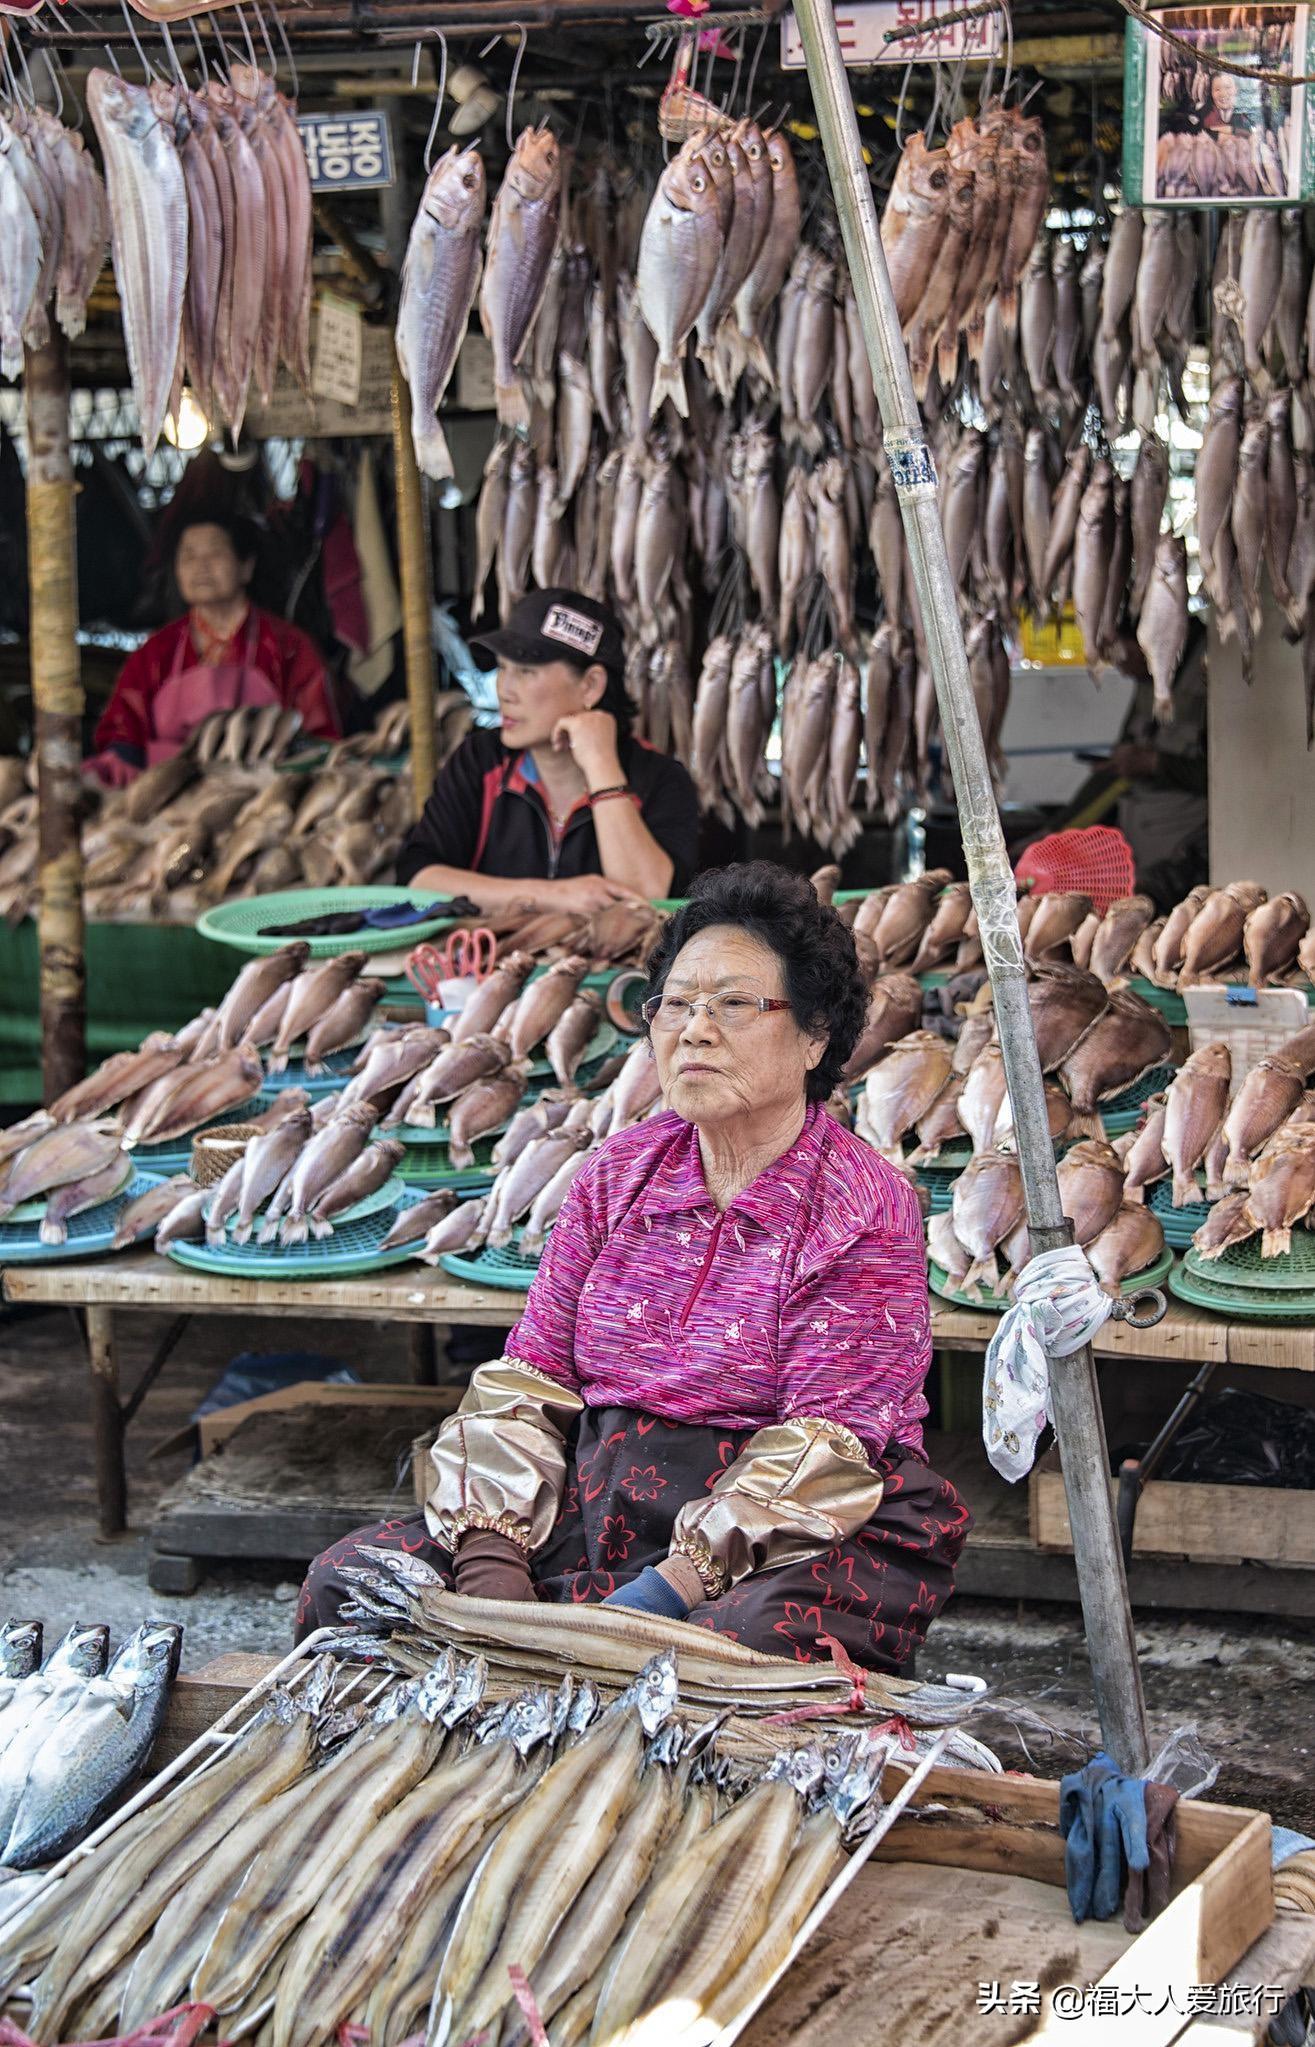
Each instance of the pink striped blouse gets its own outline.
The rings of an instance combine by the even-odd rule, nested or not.
[[[580,1171],[564,1204],[507,1353],[578,1392],[589,1407],[626,1406],[676,1421],[749,1429],[797,1417],[825,1417],[848,1427],[875,1458],[888,1450],[922,1455],[923,1384],[930,1359],[930,1317],[923,1230],[916,1197],[896,1171],[815,1104],[795,1144],[719,1214],[707,1192],[696,1130],[671,1112],[645,1121],[605,1143]]]

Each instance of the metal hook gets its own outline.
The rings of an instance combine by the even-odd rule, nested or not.
[[[121,11],[133,45],[142,64],[147,85],[153,81],[155,73],[146,55],[133,24],[127,0],[120,0]]]
[[[759,36],[749,73],[745,94],[745,105],[746,109],[752,101],[757,70],[764,49],[769,23],[764,20]]]
[[[197,55],[201,68],[203,86],[209,83],[209,67],[194,16],[189,21],[189,26],[196,47]]]
[[[26,84],[27,95],[34,111],[39,103],[31,73],[21,39],[15,31],[13,35],[13,42],[18,54]]]
[[[188,82],[172,39],[169,25],[163,19],[160,24],[161,30],[179,89],[185,94],[189,91]]]
[[[57,74],[50,49],[46,46],[42,52],[49,76],[52,89],[56,95],[55,116],[56,120],[62,120],[65,96],[62,80]]]
[[[276,31],[289,67],[291,84],[289,98],[294,107],[299,99],[299,76],[294,56],[278,5],[271,0],[271,7]]]
[[[430,172],[434,145],[439,125],[445,94],[448,69],[448,45],[446,35],[440,30],[434,30],[441,47],[440,71],[435,103],[424,151],[423,159],[426,176]],[[413,85],[417,84],[420,44],[418,40],[413,58],[412,77]]]
[[[525,53],[528,37],[524,24],[518,22],[510,25],[518,32],[520,40],[511,75],[506,102],[505,137],[508,150],[514,149],[514,104],[520,67]],[[489,54],[501,38],[500,34],[492,37],[479,53],[482,58]]]
[[[225,68],[231,73],[232,60],[224,39],[217,14],[211,13],[210,18],[211,24],[218,43]],[[125,4],[125,0],[121,0],[121,5]]]
[[[241,5],[234,8],[246,45],[250,67],[255,72],[259,72],[254,45],[246,18]]]

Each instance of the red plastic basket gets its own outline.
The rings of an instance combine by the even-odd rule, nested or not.
[[[1135,880],[1135,869],[1131,845],[1117,829],[1099,825],[1067,830],[1036,841],[1024,850],[1015,867],[1015,877],[1020,885],[1026,883],[1033,894],[1074,891],[1090,896],[1096,913],[1102,916],[1113,901],[1132,892]]]

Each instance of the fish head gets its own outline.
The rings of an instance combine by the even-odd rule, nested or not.
[[[482,158],[474,147],[458,150],[454,145],[436,163],[426,183],[423,201],[424,210],[446,231],[457,234],[468,232],[483,220],[486,202],[486,180]]]
[[[780,130],[770,129],[764,136],[768,162],[772,173],[774,186],[797,182],[797,173],[792,150],[788,139]]]
[[[179,1624],[151,1618],[143,1623],[124,1645],[115,1659],[113,1668],[121,1673],[127,1673],[134,1682],[152,1681],[156,1684],[169,1683],[176,1676],[181,1655],[183,1628]]]
[[[683,149],[664,170],[661,181],[661,190],[666,201],[676,210],[688,213],[701,220],[709,216],[715,221],[719,220],[720,196],[710,171],[699,152]]]
[[[506,173],[506,180],[525,202],[542,204],[560,190],[561,174],[561,154],[559,145],[550,128],[545,124],[539,127],[523,129],[517,139],[512,159]]]
[[[96,1676],[105,1669],[110,1631],[104,1624],[75,1624],[68,1630],[48,1660],[45,1669],[56,1675]]]
[[[693,140],[692,148],[702,160],[711,178],[719,199],[719,211],[722,215],[724,224],[728,222],[734,202],[734,171],[725,137],[716,129],[709,129]]]
[[[772,168],[767,145],[763,132],[755,120],[745,119],[738,124],[735,132],[749,169],[750,175],[756,185],[762,185],[772,177]]]

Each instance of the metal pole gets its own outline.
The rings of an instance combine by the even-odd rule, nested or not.
[[[1029,1004],[1013,882],[968,672],[962,627],[938,510],[935,471],[915,397],[830,0],[795,0],[796,17],[883,424],[886,454],[896,486],[953,780],[972,899],[980,928],[1017,1140],[1033,1252],[1071,1244],[1073,1234],[1062,1210]],[[1108,1455],[1090,1346],[1052,1367],[1051,1386],[1097,1710],[1106,1747],[1124,1770],[1140,1774],[1150,1755],[1132,1619],[1110,1488]]]
[[[83,694],[78,646],[73,475],[70,450],[68,352],[64,336],[57,334],[43,348],[24,351],[28,467],[26,491],[30,606],[29,635],[38,782],[38,935],[44,1100],[48,1103],[85,1073],[85,947],[80,830]]]
[[[433,661],[431,621],[430,546],[426,497],[413,450],[409,388],[395,362],[392,383],[392,416],[397,506],[399,568],[403,618],[403,642],[407,693],[411,711],[411,763],[417,816],[433,788],[436,769]]]

